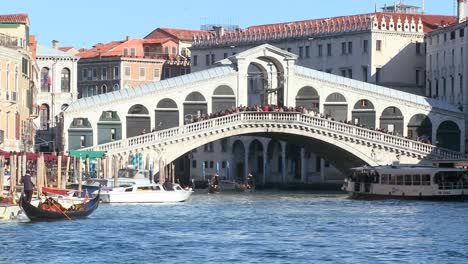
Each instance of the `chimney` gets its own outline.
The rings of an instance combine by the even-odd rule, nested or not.
[[[466,17],[466,0],[458,0],[458,14],[457,12],[458,22],[460,23],[464,21],[465,21]]]
[[[126,41],[127,41],[131,40],[130,36],[126,36]]]
[[[52,45],[54,49],[58,49],[59,47],[59,41],[57,40],[52,40]]]
[[[218,37],[221,37],[225,35],[225,30],[223,26],[214,26],[213,28],[216,33],[217,38]]]

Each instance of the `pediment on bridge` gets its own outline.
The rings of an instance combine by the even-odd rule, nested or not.
[[[228,58],[230,61],[235,62],[242,60],[251,60],[264,57],[272,57],[277,59],[288,60],[296,61],[298,57],[297,55],[277,47],[273,46],[269,44],[263,44],[258,46],[239,53]]]

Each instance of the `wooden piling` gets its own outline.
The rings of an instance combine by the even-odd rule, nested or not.
[[[63,188],[65,187],[69,177],[70,161],[71,163],[71,156],[68,156],[66,164],[65,177],[65,178],[62,184],[63,184],[62,187]]]
[[[62,184],[62,155],[61,152],[58,156],[57,161],[57,188],[61,188]]]
[[[113,158],[114,162],[114,176],[113,174],[114,185],[112,186],[117,187],[118,183],[118,172],[120,165],[120,158],[121,157],[117,156]]]
[[[13,191],[16,187],[17,180],[16,179],[16,169],[15,158],[16,156],[13,152],[10,156],[10,193],[13,193]]]
[[[43,164],[41,161],[42,157],[42,153],[39,153],[39,155],[36,161],[36,186],[38,194],[38,198],[39,198],[42,191],[43,183],[44,185],[43,173],[44,173],[43,169]]]
[[[5,160],[4,156],[0,155],[0,197],[3,197],[4,183],[5,165]]]
[[[19,153],[16,160],[17,162],[16,166],[17,170],[17,176],[18,182],[17,180],[18,186],[21,182],[20,180],[21,178],[24,174],[24,172],[22,170],[22,159],[23,157],[21,153]]]
[[[173,185],[175,182],[175,167],[174,163],[171,163],[171,170],[172,176],[171,174],[172,180]]]
[[[28,169],[27,166],[27,154],[25,153],[23,153],[23,157],[21,167],[22,165],[22,169],[24,175]]]
[[[82,163],[82,159],[80,155],[78,162],[78,190],[81,196],[82,186],[82,165],[81,167]]]
[[[86,157],[85,169],[86,173],[86,178],[89,178],[90,176],[90,159],[88,155]]]

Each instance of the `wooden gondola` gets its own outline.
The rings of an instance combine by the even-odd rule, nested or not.
[[[211,193],[219,193],[221,191],[221,187],[218,185],[214,186],[216,185],[209,184],[208,187],[208,192]]]
[[[23,193],[19,201],[19,205],[31,221],[38,221],[57,220],[66,219],[70,220],[79,218],[83,218],[88,216],[98,207],[100,199],[100,190],[97,196],[87,202],[88,203],[75,205],[75,210],[71,210],[67,209],[63,210],[57,202],[55,207],[55,211],[45,210],[39,207],[34,206],[26,200],[26,198]],[[47,199],[52,199],[51,197]]]

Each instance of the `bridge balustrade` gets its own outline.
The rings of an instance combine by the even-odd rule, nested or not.
[[[356,126],[319,117],[311,116],[293,112],[242,112],[203,121],[201,121],[183,126],[167,129],[162,131],[154,132],[122,140],[99,145],[94,148],[86,148],[91,149],[107,151],[115,151],[138,147],[152,143],[160,143],[166,140],[175,139],[182,136],[188,136],[203,132],[209,132],[221,128],[237,124],[254,122],[271,121],[277,124],[288,124],[295,123],[304,125],[310,127],[319,128],[329,132],[333,132],[375,142],[376,143],[402,148],[410,152],[450,159],[462,159],[466,157],[462,154],[454,151],[438,148],[432,145],[427,144],[398,136],[388,134],[378,131]]]

